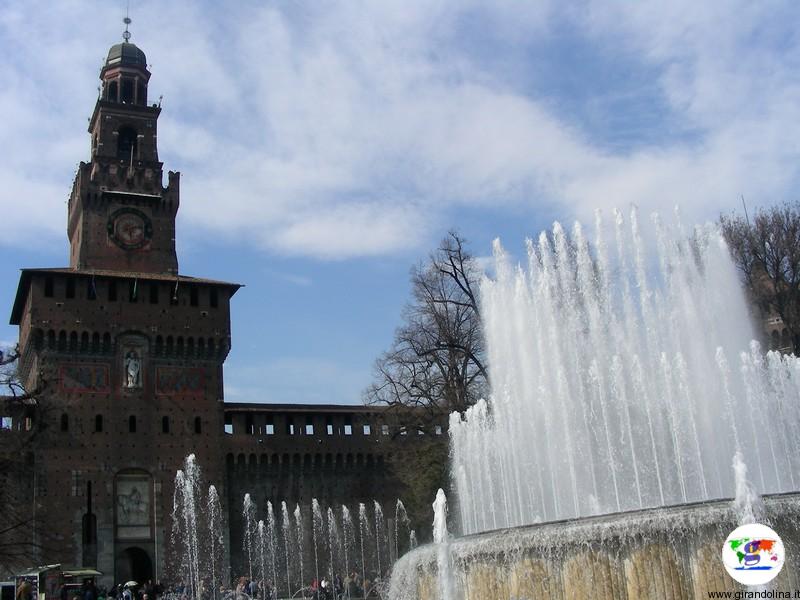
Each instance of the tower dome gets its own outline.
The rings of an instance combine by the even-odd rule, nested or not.
[[[146,68],[147,65],[145,53],[133,43],[128,42],[124,42],[113,45],[110,49],[106,61],[105,67],[122,66],[136,66]]]

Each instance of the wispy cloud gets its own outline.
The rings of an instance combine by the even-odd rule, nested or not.
[[[464,207],[491,212],[548,205],[566,217],[590,218],[594,208],[638,203],[645,212],[680,202],[689,218],[708,218],[736,204],[740,194],[766,202],[787,198],[799,181],[798,149],[800,41],[792,29],[797,16],[793,3],[587,2],[571,9],[545,2],[387,2],[296,3],[274,6],[243,2],[221,7],[184,1],[168,3],[142,2],[135,12],[134,37],[153,64],[151,90],[166,97],[159,131],[161,156],[169,168],[184,169],[182,213],[194,235],[211,233],[247,240],[268,252],[330,259],[389,254],[419,245]],[[62,233],[68,182],[76,157],[87,155],[88,137],[81,131],[79,115],[88,115],[103,47],[117,37],[118,12],[101,3],[73,3],[67,8],[43,2],[0,8],[0,43],[16,50],[1,66],[0,107],[9,118],[0,142],[15,151],[0,167],[5,244],[24,244],[34,235]]]
[[[287,282],[295,286],[306,287],[313,285],[313,280],[311,277],[295,273],[273,270],[275,269],[265,269],[264,272],[267,277],[271,279],[275,279]]]

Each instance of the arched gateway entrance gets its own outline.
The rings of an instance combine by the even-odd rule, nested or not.
[[[139,547],[132,546],[125,549],[117,556],[116,569],[116,583],[123,584],[132,580],[142,584],[154,578],[152,562],[147,552]]]

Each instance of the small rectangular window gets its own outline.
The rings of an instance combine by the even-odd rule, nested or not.
[[[313,424],[307,424],[305,427],[305,434],[308,435],[314,435],[314,428]]]
[[[333,425],[332,423],[328,423],[326,426],[326,431],[327,435],[332,435],[334,434],[334,430]]]
[[[152,282],[149,287],[149,300],[151,304],[158,304],[159,298],[159,294],[158,283]]]
[[[210,305],[213,309],[218,307],[218,290],[215,288],[211,288],[210,291]]]
[[[66,298],[70,299],[75,297],[75,282],[74,278],[69,277],[66,281]]]
[[[163,416],[162,419],[162,433],[166,434],[170,433],[170,421],[168,416]]]
[[[274,435],[274,424],[270,423],[267,423],[265,427],[265,431],[267,435]]]
[[[117,301],[117,282],[111,279],[108,283],[108,299],[111,303]]]
[[[382,435],[389,435],[389,426],[385,424],[384,423],[381,427],[381,431]]]
[[[369,424],[365,424],[364,426],[363,424],[363,434],[366,435],[371,435],[371,427]]]
[[[288,434],[290,435],[294,435],[295,431],[295,427],[293,423],[289,423],[288,428]]]
[[[226,423],[224,426],[224,432],[229,435],[233,434],[233,424],[231,423]]]
[[[441,425],[436,425],[435,428],[435,435],[442,435],[442,432],[443,430]]]
[[[91,277],[92,278],[87,279],[87,300],[94,300],[97,298],[97,294],[95,278]]]
[[[47,276],[45,279],[44,293],[45,297],[54,297],[54,281],[52,276]]]
[[[129,419],[129,432],[132,433],[136,433],[137,429],[137,423],[136,416],[130,416]]]
[[[345,424],[344,427],[344,435],[352,435],[352,425],[348,424]]]
[[[190,304],[193,308],[194,307],[198,306],[198,288],[195,286],[191,286],[190,289]]]
[[[95,432],[102,432],[103,430],[103,416],[99,414],[95,416]]]
[[[404,435],[403,436],[407,435],[407,430],[405,426],[402,426],[400,430],[400,435]]]
[[[139,290],[138,289],[138,279],[134,279],[129,281],[129,302],[137,302],[137,298]]]
[[[13,421],[12,417],[5,416],[0,419],[0,429],[5,430],[13,430]]]

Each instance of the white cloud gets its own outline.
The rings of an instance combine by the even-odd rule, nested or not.
[[[689,219],[705,219],[738,204],[739,194],[766,202],[784,199],[797,179],[800,43],[785,26],[793,12],[792,3],[587,3],[583,9],[558,9],[548,3],[388,2],[295,3],[277,8],[239,3],[211,12],[190,2],[142,3],[135,16],[134,36],[153,64],[152,94],[165,93],[164,110],[159,129],[161,156],[167,167],[184,170],[182,214],[194,230],[244,238],[271,252],[331,259],[391,253],[420,244],[464,205],[494,211],[546,202],[570,217],[590,219],[594,208],[638,203],[645,212],[681,203]],[[0,102],[15,117],[0,139],[15,155],[0,175],[5,183],[0,205],[13,229],[5,242],[18,244],[36,230],[63,231],[63,212],[52,207],[68,190],[67,173],[88,147],[88,138],[73,121],[90,110],[98,60],[106,42],[95,31],[109,32],[119,19],[103,5],[75,3],[66,10],[35,1],[27,13],[9,6],[0,13],[0,41],[19,48],[14,62],[0,66],[7,88]],[[531,39],[564,44],[565,29],[596,49],[600,61],[623,56],[646,72],[684,135],[676,135],[665,126],[636,147],[610,148],[594,138],[548,94],[548,80],[532,76],[523,57]],[[498,62],[477,60],[475,56],[509,57],[502,72],[492,70]],[[42,22],[79,23],[45,31]],[[610,81],[604,88],[610,96],[618,92]]]

